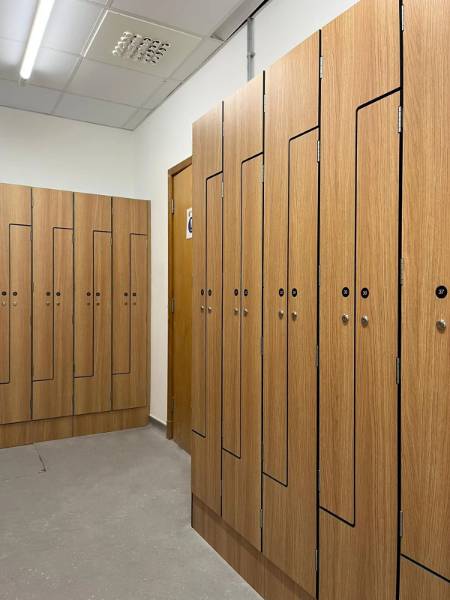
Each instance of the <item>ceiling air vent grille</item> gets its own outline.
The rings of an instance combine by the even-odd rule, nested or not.
[[[120,38],[112,52],[112,55],[137,62],[151,64],[157,64],[164,56],[171,45],[169,42],[166,42],[125,31]]]

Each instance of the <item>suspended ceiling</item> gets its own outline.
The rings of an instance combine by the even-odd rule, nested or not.
[[[133,130],[215,51],[238,26],[261,4],[261,0],[56,0],[31,79],[26,84],[20,83],[19,70],[26,43],[37,5],[37,0],[0,0],[0,105],[109,126]],[[159,53],[155,64],[112,54],[125,31],[166,44],[166,51]]]

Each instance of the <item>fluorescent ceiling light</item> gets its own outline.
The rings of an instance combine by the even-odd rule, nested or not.
[[[55,0],[39,0],[38,8],[37,8],[33,23],[27,44],[20,71],[20,77],[25,80],[30,78],[35,62],[50,16]]]

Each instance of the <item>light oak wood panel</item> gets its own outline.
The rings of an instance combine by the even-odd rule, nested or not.
[[[223,250],[224,255],[223,278],[223,314],[223,448],[237,456],[241,455],[241,389],[240,368],[241,352],[240,344],[241,334],[241,314],[243,289],[241,276],[242,252],[241,242],[242,234],[241,221],[242,215],[243,171],[247,166],[243,163],[263,151],[263,75],[256,77],[224,102],[224,182],[223,225],[224,229]],[[255,337],[254,344],[259,343]]]
[[[404,34],[404,131],[404,199],[403,230],[404,286],[402,294],[402,505],[404,516],[404,535],[402,541],[402,553],[450,580],[450,331],[450,297],[439,299],[436,294],[438,286],[450,287],[450,214],[448,208],[450,189],[450,124],[448,118],[450,111],[450,57],[449,50],[450,28],[449,5],[446,0],[406,0],[405,10],[408,26]],[[446,320],[447,330],[441,332],[436,328],[439,320]],[[411,583],[407,589],[414,589]]]
[[[356,211],[356,297],[354,320],[355,331],[355,422],[356,444],[355,473],[355,527],[321,510],[320,525],[320,596],[322,600],[374,600],[395,598],[397,558],[397,391],[396,360],[398,349],[398,293],[399,171],[400,137],[398,133],[398,110],[400,94],[393,94],[359,111],[357,127]],[[368,318],[368,324],[364,325],[363,318]],[[369,294],[361,293],[365,287]]]
[[[72,436],[72,417],[53,418],[48,420],[34,421],[4,425],[0,425],[0,448],[6,448],[53,440],[68,438]]]
[[[74,193],[74,253],[75,295],[74,313],[75,319],[74,339],[75,343],[74,349],[75,377],[91,377],[95,375],[94,362],[94,325],[95,315],[93,298],[95,285],[94,262],[95,262],[94,245],[95,236],[94,232],[111,231],[111,197],[88,194]],[[111,273],[109,277],[111,288]]]
[[[192,492],[219,515],[221,511],[221,384],[222,362],[222,193],[222,176],[220,174],[207,180],[206,205],[206,245],[207,267],[206,279],[207,293],[205,297],[206,329],[205,352],[203,359],[205,363],[205,379],[204,436],[194,430],[192,436]]]
[[[43,345],[43,339],[37,341],[35,346],[40,352],[44,352],[52,358],[50,377],[37,380],[36,372],[33,384],[33,419],[37,420],[65,416],[73,414],[73,235],[71,229],[64,229],[54,228],[52,232],[53,244],[52,242],[53,258],[49,260],[53,267],[53,278],[51,290],[54,284],[53,301],[53,322],[51,336],[47,341],[47,347]],[[39,250],[34,249],[33,253],[34,275],[34,282],[38,281],[39,274],[43,269],[41,262],[48,258],[44,255],[39,255]],[[36,301],[33,316],[33,333],[35,324],[39,321],[42,314],[46,320],[48,306],[43,307],[41,302]],[[36,298],[40,298],[36,292],[37,288],[42,294],[42,286],[34,284]],[[38,360],[39,364],[44,364]]]
[[[148,376],[147,372],[148,364],[148,259],[147,235],[139,234],[130,234],[130,265],[131,273],[129,302],[130,306],[130,323],[129,340],[124,339],[123,344],[129,344],[130,356],[129,373],[113,374],[113,409],[119,409],[134,408],[148,405]]]
[[[54,307],[56,289],[54,280],[56,265],[66,262],[65,258],[56,254],[54,246],[55,233],[58,228],[72,229],[73,225],[73,193],[49,189],[33,188],[32,192],[33,214],[33,349],[33,380],[41,380],[52,379],[54,375],[54,333],[55,320]],[[72,271],[73,265],[68,266]]]
[[[404,558],[401,558],[400,600],[450,600],[450,583]]]
[[[131,335],[131,310],[132,306],[131,299],[131,258],[132,234],[148,235],[148,202],[123,198],[113,197],[113,220],[112,224],[113,234],[113,374],[126,374],[130,373],[131,349],[130,343]]]
[[[82,356],[83,345],[87,355],[92,354],[90,366],[82,358],[81,365],[90,367],[89,371],[84,371],[85,375],[75,375],[74,388],[75,414],[95,413],[112,410],[111,353],[111,285],[112,263],[112,240],[111,233],[104,231],[93,231],[89,236],[92,240],[89,270],[93,270],[88,293],[81,282],[76,280],[76,284],[82,288],[78,295],[81,310],[75,320],[75,339],[79,338],[75,346]],[[86,317],[91,328],[88,336],[86,323],[83,318]],[[144,350],[143,359],[147,355]],[[146,335],[145,329],[141,334]]]
[[[10,225],[13,223],[25,225],[31,225],[31,191],[28,187],[5,184],[0,184],[0,300],[0,327],[1,335],[0,342],[1,346],[0,357],[0,385],[9,383],[10,375],[10,357],[9,346],[10,334],[9,330],[10,312],[9,298],[10,294]]]
[[[189,452],[191,443],[191,397],[192,375],[192,248],[193,240],[186,237],[187,215],[187,210],[192,208],[192,166],[190,165],[172,177],[172,195],[174,202],[174,213],[171,217],[173,230],[172,237],[172,264],[169,270],[172,278],[172,296],[174,303],[172,317],[171,344],[173,352],[169,376],[171,380],[170,385],[172,392],[173,420],[173,438],[182,448]]]
[[[299,587],[251,545],[197,498],[192,496],[192,526],[241,577],[247,581],[265,600],[312,600],[312,597]]]
[[[317,383],[316,355],[317,341],[317,255],[318,221],[318,174],[317,151],[318,128],[293,140],[290,145],[289,233],[288,240],[289,262],[287,315],[288,423],[288,463],[287,484],[283,485],[269,477],[264,476],[264,499],[263,542],[264,554],[285,573],[314,597],[316,593],[317,459]]]
[[[222,171],[222,105],[218,105],[193,124],[193,257],[192,342],[192,429],[201,435],[205,435],[206,426],[205,366],[206,318],[205,308],[206,300],[206,199],[207,179]]]
[[[6,342],[2,350],[8,357],[8,371],[3,374],[7,376],[0,384],[0,423],[11,423],[31,420],[31,251],[30,226],[24,225],[16,225],[9,223],[7,227],[2,226],[2,233],[8,242],[8,247],[5,258],[8,262],[8,281],[3,282],[8,286],[3,286],[1,291],[9,295],[0,295],[0,311],[4,313],[9,312],[5,334]],[[3,329],[0,335],[3,337]]]
[[[321,153],[321,187],[320,326],[320,473],[321,505],[349,522],[354,522],[354,398],[354,329],[353,320],[346,326],[341,321],[342,314],[352,314],[355,299],[354,278],[355,242],[354,238],[355,158],[355,114],[359,106],[399,87],[400,83],[400,32],[398,3],[391,0],[362,0],[322,30],[323,71],[322,90]],[[349,295],[343,296],[344,287],[349,289]]]
[[[289,143],[292,138],[317,126],[318,122],[319,58],[319,34],[317,33],[297,47],[269,68],[266,73],[265,158],[264,295],[264,363],[263,386],[264,430],[264,472],[280,482],[286,484],[287,475],[287,312],[288,262],[288,217]]]
[[[142,427],[148,424],[149,420],[148,407],[140,407],[131,409],[110,411],[94,414],[77,415],[73,417],[73,436],[91,435],[132,428]]]
[[[240,454],[232,454],[227,448],[222,451],[222,501],[223,519],[257,549],[261,550],[261,530],[260,521],[261,499],[261,404],[262,360],[260,343],[262,332],[262,274],[263,190],[261,178],[262,156],[258,156],[242,164],[242,204],[238,220],[242,220],[241,231],[242,255],[241,259],[242,271],[242,322],[238,330],[239,337],[238,344],[239,358],[237,362],[232,361],[227,363],[231,356],[225,353],[225,339],[223,365],[224,371],[228,366],[230,379],[232,371],[235,377],[240,379],[238,398],[229,400],[238,404],[230,412],[230,418],[239,413],[239,419],[229,419],[229,428],[238,427],[238,436],[230,436],[230,441],[240,439],[236,448]]]

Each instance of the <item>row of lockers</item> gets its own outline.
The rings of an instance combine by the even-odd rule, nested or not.
[[[143,201],[0,184],[0,424],[24,423],[29,421],[147,406],[147,333],[148,203]]]
[[[300,587],[298,597],[344,600],[414,599],[442,600],[450,598],[450,359],[448,287],[450,283],[450,214],[446,206],[450,188],[448,120],[441,119],[450,110],[449,8],[446,0],[363,0],[289,53],[193,125],[193,297],[192,494]]]

